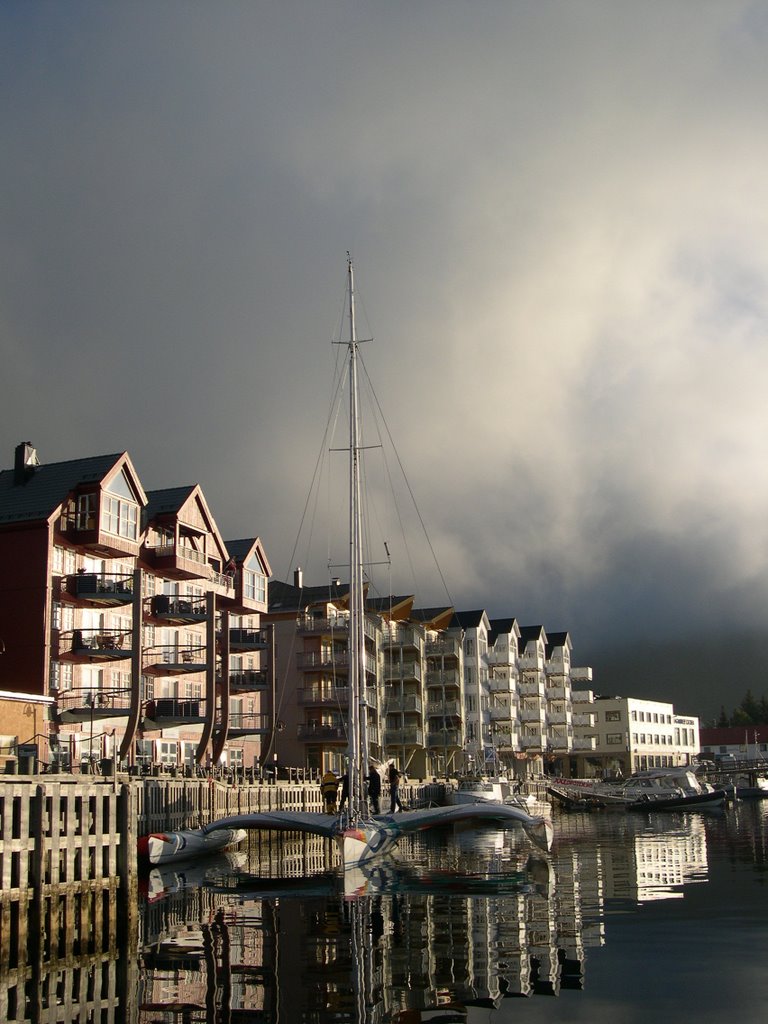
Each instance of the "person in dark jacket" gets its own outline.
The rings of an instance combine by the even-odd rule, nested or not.
[[[368,790],[368,795],[371,803],[372,813],[378,815],[380,811],[381,777],[378,771],[374,766],[370,766],[369,772],[367,776]]]
[[[334,814],[336,811],[336,805],[338,785],[338,780],[336,776],[332,771],[328,771],[323,776],[320,785],[324,803],[324,808],[326,813]]]
[[[347,772],[341,777],[341,791],[339,805],[339,812],[343,811],[348,801],[349,795],[349,776]]]
[[[397,807],[401,811],[405,810],[399,796],[399,790],[401,775],[393,760],[389,765],[388,774],[388,779],[390,790],[390,813],[394,813]]]

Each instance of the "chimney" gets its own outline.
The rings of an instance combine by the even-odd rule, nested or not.
[[[297,567],[294,571],[294,586],[298,589],[303,589],[303,573],[301,567]]]
[[[15,450],[14,473],[14,484],[25,484],[34,474],[35,468],[40,465],[36,450],[29,440],[18,444]]]

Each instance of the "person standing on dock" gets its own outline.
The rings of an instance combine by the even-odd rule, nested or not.
[[[381,777],[376,767],[371,766],[367,776],[368,794],[371,803],[372,813],[377,816],[380,812]]]
[[[321,780],[320,786],[324,804],[325,813],[332,814],[336,814],[336,806],[338,786],[338,780],[335,774],[329,770],[323,776]]]
[[[392,760],[389,765],[388,774],[388,780],[390,788],[390,813],[394,813],[397,807],[401,812],[405,809],[399,797],[399,789],[401,774]]]

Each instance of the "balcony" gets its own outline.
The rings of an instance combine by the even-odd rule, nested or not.
[[[133,575],[81,572],[64,578],[61,594],[63,599],[82,607],[113,607],[129,605],[133,600]]]
[[[581,736],[577,735],[573,737],[573,749],[579,751],[594,751],[597,747],[597,738],[594,736]]]
[[[181,625],[205,622],[207,614],[207,601],[205,597],[180,597],[159,594],[150,599],[150,618],[156,621],[171,625]]]
[[[58,694],[56,701],[56,710],[58,721],[63,724],[70,723],[100,722],[104,720],[127,717],[130,713],[131,699],[131,690],[127,688],[94,690],[86,688],[75,688]]]
[[[297,617],[297,634],[305,636],[311,635],[328,636],[339,634],[348,635],[349,625],[349,617],[340,615],[331,617],[307,614]]]
[[[385,701],[385,711],[396,713],[423,713],[423,700],[419,695],[413,694],[405,694],[396,696],[388,697]]]
[[[542,671],[544,666],[544,660],[542,656],[534,654],[524,654],[519,657],[518,666],[521,671]]]
[[[420,683],[422,678],[422,666],[420,662],[414,661],[410,661],[394,662],[390,664],[385,661],[383,672],[384,681],[389,683],[404,682],[416,682]]]
[[[570,687],[563,685],[548,685],[545,689],[545,696],[548,701],[570,699]]]
[[[243,652],[259,650],[265,650],[268,646],[269,638],[267,630],[260,630],[237,628],[233,628],[229,630],[229,636],[230,650],[233,652]]]
[[[157,645],[144,650],[145,659],[143,669],[144,674],[154,676],[166,676],[198,673],[206,670],[207,662],[207,651],[205,645],[190,645],[185,647],[174,645]]]
[[[205,722],[205,701],[201,699],[161,698],[147,701],[144,710],[143,728],[147,731],[160,730],[184,725],[201,724]]]
[[[297,652],[297,668],[303,671],[323,671],[347,674],[349,667],[349,657],[347,651],[325,651],[316,652]],[[375,677],[377,666],[376,659],[370,655],[365,656],[365,672]]]
[[[574,726],[578,726],[590,728],[595,728],[597,716],[595,712],[578,712],[574,711],[572,718],[572,723]]]
[[[407,728],[389,729],[384,730],[383,741],[385,747],[408,746],[423,746],[423,740],[424,734],[422,729],[414,727],[405,727]]]
[[[99,661],[104,662],[128,659],[132,656],[132,630],[86,629],[74,629],[60,634],[59,651],[59,659],[80,664],[86,664]]]
[[[545,746],[544,729],[534,730],[529,727],[521,731],[520,740],[521,749],[531,752],[541,752]]]
[[[268,672],[265,670],[246,670],[239,672],[231,672],[229,676],[229,683],[230,693],[242,693],[260,691],[265,690],[268,684]]]
[[[513,717],[517,717],[517,713],[516,708],[506,705],[500,705],[498,706],[493,706],[489,708],[489,716],[492,721],[511,720]]]
[[[572,702],[574,706],[579,705],[591,705],[595,703],[595,697],[594,692],[589,690],[573,689],[572,692]]]
[[[426,673],[426,682],[427,686],[445,686],[457,688],[461,685],[461,677],[459,672],[454,669],[442,670],[431,670]]]
[[[411,627],[399,626],[384,632],[382,639],[382,646],[385,651],[391,648],[404,649],[410,649],[417,652],[420,656],[423,652],[424,642],[424,635],[419,631]]]
[[[431,731],[427,734],[427,747],[430,749],[443,748],[459,748],[462,744],[461,734],[459,730],[451,729]]]
[[[587,684],[591,684],[593,675],[592,667],[572,667],[570,674],[572,685],[578,685],[580,689],[585,689]]]
[[[426,646],[426,653],[427,657],[444,657],[456,659],[460,658],[461,648],[461,643],[459,639],[450,637],[442,637],[439,639],[427,641]]]
[[[547,711],[547,722],[554,725],[566,725],[570,726],[572,723],[572,712],[569,710]]]
[[[429,700],[427,706],[427,712],[428,716],[433,717],[437,715],[453,718],[462,718],[463,709],[460,702],[456,700],[448,701],[439,701]]]
[[[349,702],[349,686],[328,688],[310,687],[300,688],[296,691],[298,704],[305,706],[327,706],[347,709]]]
[[[232,739],[254,735],[269,735],[272,730],[272,716],[264,713],[253,713],[239,712],[237,713],[230,713],[227,734],[228,738]]]
[[[535,696],[544,697],[544,684],[542,680],[534,679],[535,680],[523,679],[519,682],[518,691],[521,696]]]
[[[509,693],[517,689],[517,682],[515,678],[499,678],[491,676],[488,680],[489,691],[493,693]]]
[[[552,752],[559,754],[569,752],[572,748],[572,738],[566,730],[551,730],[549,737],[549,745]]]
[[[168,578],[181,580],[186,579],[196,579],[213,580],[213,571],[208,561],[206,552],[187,544],[171,541],[154,545],[146,544],[143,552],[146,560],[152,569]]]
[[[544,719],[544,713],[542,708],[531,708],[521,707],[519,714],[520,720],[523,722],[539,722],[543,723]]]
[[[347,743],[347,732],[345,726],[341,725],[330,725],[312,722],[311,723],[299,724],[297,734],[299,740],[310,742],[320,742]]]

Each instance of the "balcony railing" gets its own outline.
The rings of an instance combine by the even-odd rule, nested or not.
[[[555,700],[564,700],[570,698],[570,687],[563,685],[555,685],[551,686],[546,686],[545,691],[546,699],[550,701]]]
[[[56,700],[56,708],[59,721],[65,723],[96,721],[112,718],[127,717],[131,706],[131,688],[105,688],[96,690],[80,687],[58,693]]]
[[[422,678],[422,666],[420,662],[414,661],[393,662],[392,664],[388,664],[385,659],[383,671],[383,677],[386,682],[409,681],[413,681],[420,682]]]
[[[297,668],[306,671],[312,671],[323,670],[347,673],[349,666],[349,656],[347,651],[322,651],[318,652],[297,652]],[[368,674],[375,676],[377,667],[376,659],[370,655],[365,656],[365,669]]]
[[[424,734],[422,729],[410,727],[412,728],[388,729],[384,730],[383,741],[385,747],[404,746],[422,746]]]
[[[203,645],[189,645],[185,646],[169,645],[156,645],[145,649],[143,671],[147,674],[158,676],[185,674],[200,672],[206,670],[207,660],[207,648]]]
[[[430,731],[427,735],[427,745],[429,749],[455,747],[461,746],[461,733],[457,730],[453,730],[447,729],[445,730]]]
[[[75,599],[82,604],[95,607],[104,606],[117,606],[129,604],[133,601],[133,575],[98,573],[80,572],[66,577],[66,595]]]
[[[433,670],[428,671],[426,675],[426,682],[427,686],[442,686],[459,687],[461,680],[460,674],[454,669],[450,669],[445,671]]]
[[[521,722],[543,722],[544,718],[544,713],[542,708],[526,708],[524,707],[520,709],[519,715]]]
[[[461,643],[457,638],[443,637],[439,639],[427,641],[426,646],[426,655],[429,657],[435,657],[439,656],[446,657],[458,658],[461,651]]]
[[[259,630],[239,628],[233,628],[229,630],[229,637],[230,649],[234,651],[239,651],[265,649],[268,647],[268,641],[269,639],[267,630]]]
[[[461,717],[462,713],[462,707],[460,701],[434,701],[430,700],[427,705],[427,713],[429,716],[440,715],[451,717]]]
[[[524,679],[519,682],[518,691],[521,696],[544,696],[544,683],[540,680],[526,680]]]
[[[152,617],[166,622],[182,624],[200,622],[205,621],[207,613],[207,602],[205,596],[183,597],[160,594],[151,598],[150,606]]]
[[[492,721],[509,720],[517,716],[517,711],[515,707],[507,705],[502,705],[498,706],[493,706],[489,708],[489,716]]]
[[[235,712],[230,714],[229,718],[228,735],[232,737],[251,735],[264,735],[270,733],[272,729],[272,719],[270,715],[262,713]]]
[[[330,706],[347,709],[349,701],[349,687],[318,688],[314,687],[306,687],[297,689],[297,700],[300,705]]]
[[[298,739],[306,741],[321,742],[347,742],[347,732],[345,727],[341,725],[327,725],[319,723],[309,723],[305,724],[300,724],[297,731]]]
[[[260,690],[265,688],[268,682],[268,674],[266,670],[246,670],[239,672],[232,672],[229,676],[229,684],[231,692],[244,692]]]
[[[382,646],[385,651],[389,648],[412,648],[420,652],[422,651],[424,643],[424,636],[418,630],[407,627],[398,627],[384,633],[382,640]]]
[[[593,736],[585,736],[575,735],[573,738],[573,750],[590,751],[596,750],[597,744],[597,738]]]
[[[60,633],[60,656],[70,660],[96,660],[107,661],[131,658],[132,630],[91,628],[93,629],[76,629]]]
[[[184,724],[199,724],[205,720],[205,701],[199,698],[184,699],[174,698],[160,698],[147,701],[144,708],[144,729],[150,729],[154,726],[159,729],[169,728]]]
[[[547,711],[547,722],[554,724],[563,724],[570,725],[572,721],[572,712],[568,710],[562,710],[558,711]]]
[[[386,712],[397,712],[402,713],[406,712],[423,713],[423,702],[420,696],[413,694],[408,694],[399,696],[388,697],[385,702],[385,708]]]

